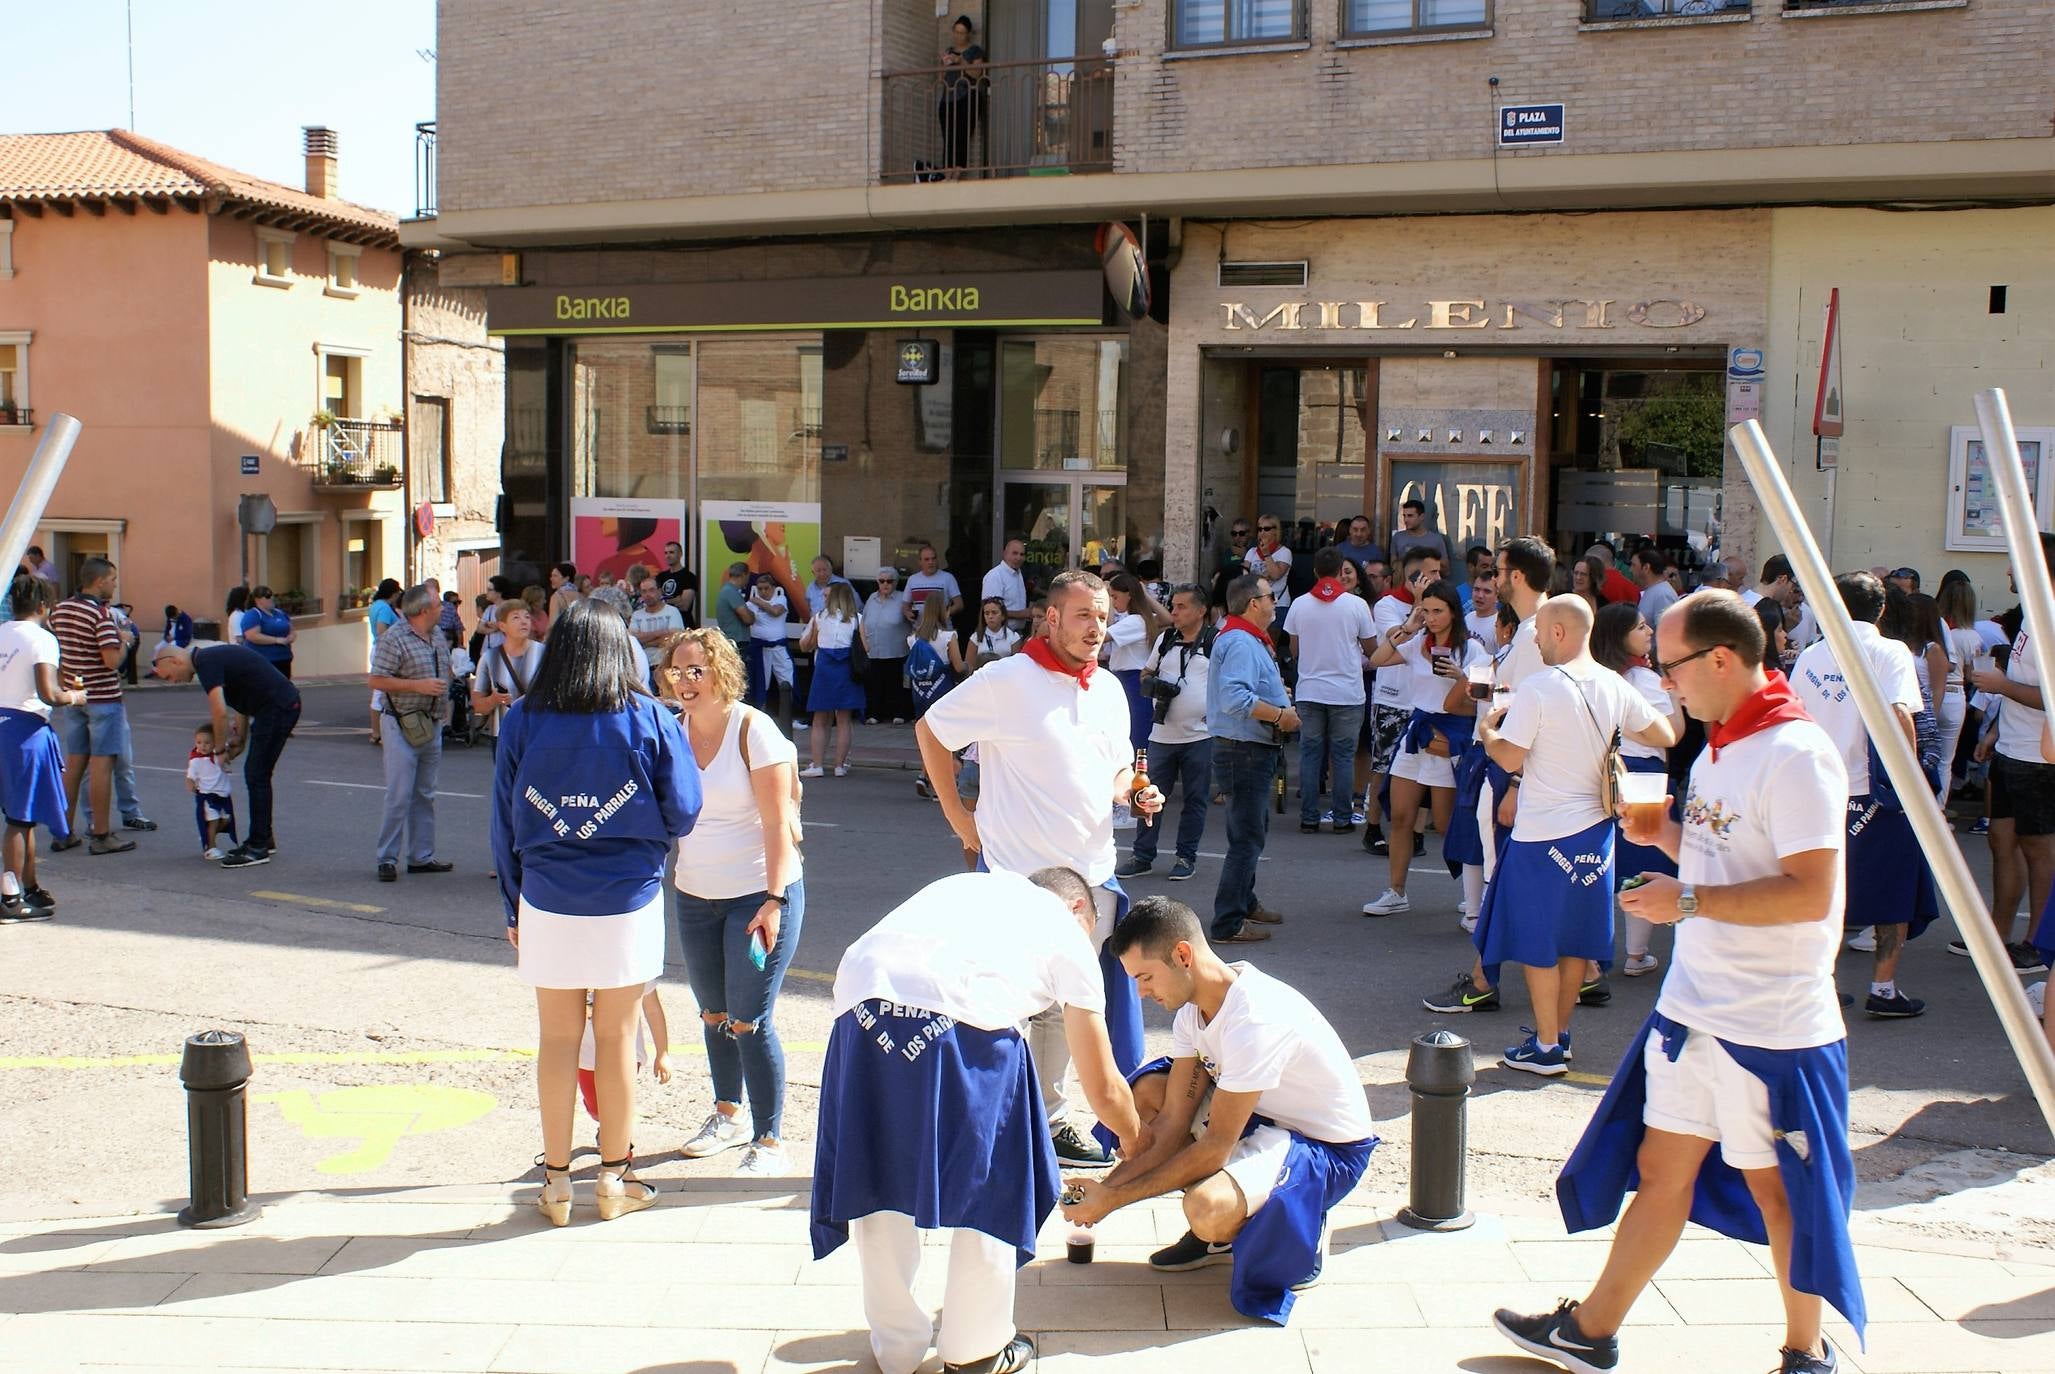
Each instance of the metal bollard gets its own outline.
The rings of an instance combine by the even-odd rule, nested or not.
[[[1469,1228],[1475,1221],[1464,1200],[1467,1143],[1466,1104],[1476,1074],[1468,1041],[1452,1030],[1438,1029],[1417,1036],[1410,1047],[1406,1076],[1412,1095],[1412,1142],[1410,1202],[1398,1212],[1398,1221],[1418,1229],[1448,1232]]]
[[[188,1093],[190,1203],[177,1215],[180,1225],[199,1228],[233,1227],[256,1219],[263,1209],[248,1201],[246,1087],[253,1067],[243,1035],[231,1031],[211,1030],[188,1037],[184,1046],[179,1076]]]

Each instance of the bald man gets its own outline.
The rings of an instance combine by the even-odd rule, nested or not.
[[[1484,966],[1513,962],[1524,967],[1537,1031],[1505,1052],[1504,1066],[1543,1076],[1561,1076],[1571,1054],[1570,1017],[1577,1004],[1584,962],[1613,959],[1613,855],[1616,822],[1604,810],[1599,789],[1606,752],[1620,735],[1660,749],[1676,743],[1676,730],[1622,676],[1602,668],[1588,653],[1593,613],[1581,597],[1559,597],[1544,602],[1535,614],[1536,641],[1544,668],[1520,682],[1509,703],[1480,721],[1477,732],[1493,762],[1521,779],[1512,835],[1485,891],[1475,939]]]

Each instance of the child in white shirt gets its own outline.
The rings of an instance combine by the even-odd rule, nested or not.
[[[187,789],[194,797],[196,822],[205,859],[219,860],[227,851],[217,843],[223,829],[232,843],[237,840],[233,803],[233,784],[228,772],[228,765],[220,756],[211,723],[204,723],[196,729],[186,775]]]
[[[750,637],[756,644],[763,661],[765,686],[775,684],[788,690],[794,686],[794,670],[787,644],[789,609],[786,595],[772,575],[765,573],[758,576],[750,598],[751,609],[755,612],[755,619],[750,626]]]
[[[653,981],[646,985],[637,1029],[636,1046],[636,1064],[638,1071],[647,1064],[659,1085],[667,1085],[671,1078],[667,1019],[657,990],[658,984]],[[579,1055],[577,1081],[584,1106],[595,1122],[599,1120],[596,1087],[596,1042],[591,1023],[591,1005],[588,998],[586,1023],[583,1031]]]

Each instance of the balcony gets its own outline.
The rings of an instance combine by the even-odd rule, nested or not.
[[[315,428],[315,489],[327,492],[356,492],[397,489],[401,486],[402,426],[398,420],[378,421],[336,418]]]
[[[1112,172],[1113,165],[1114,62],[1102,56],[985,64],[975,81],[960,66],[887,73],[883,79],[883,136],[879,183],[891,185],[945,180]]]
[[[14,406],[10,403],[0,403],[0,428],[14,427],[33,428],[33,412],[31,408]]]

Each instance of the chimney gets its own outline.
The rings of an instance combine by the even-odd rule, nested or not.
[[[337,135],[326,126],[307,126],[303,128],[305,160],[305,189],[309,195],[323,199],[337,198]]]

